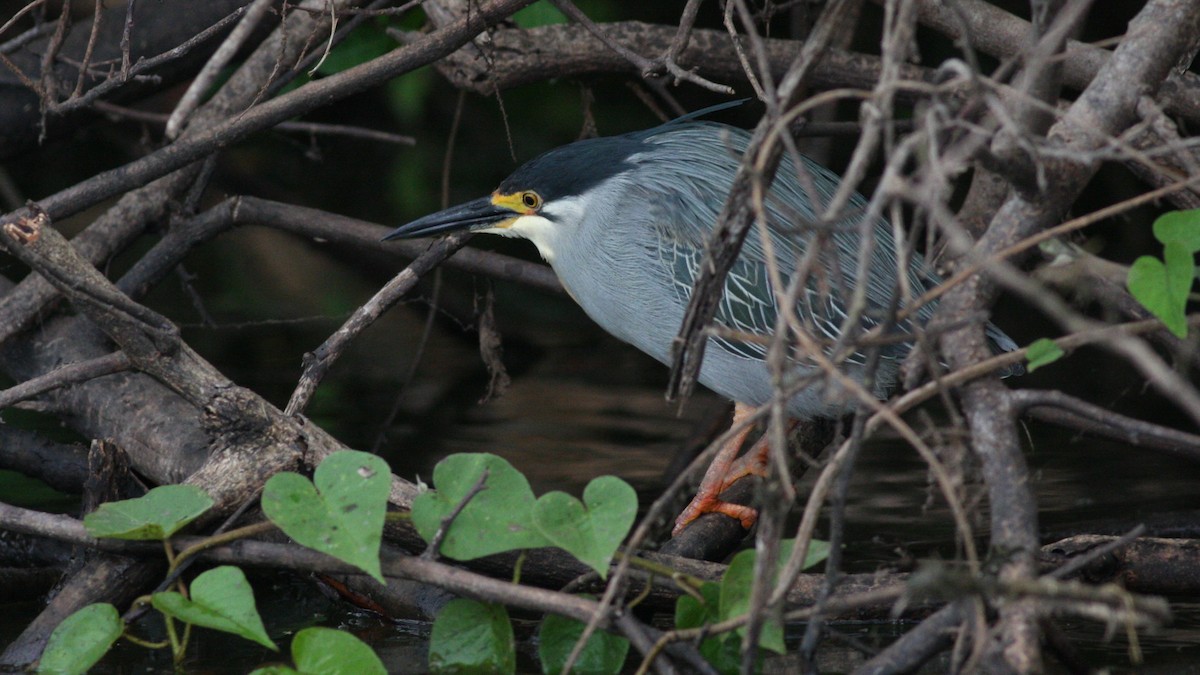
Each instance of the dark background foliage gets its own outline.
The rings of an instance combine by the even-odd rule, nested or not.
[[[529,473],[536,490],[577,489],[594,475],[618,472],[648,496],[660,488],[671,457],[710,432],[725,403],[703,391],[680,410],[662,399],[667,370],[597,329],[567,297],[446,268],[428,276],[406,300],[355,340],[322,383],[305,415],[347,446],[382,453],[400,477],[428,476],[436,460],[453,451],[497,451]],[[541,152],[585,136],[618,134],[729,99],[686,83],[666,88],[678,108],[632,72],[567,77],[509,88],[490,95],[462,92],[430,65],[311,111],[303,121],[376,129],[409,137],[411,144],[279,129],[257,133],[220,151],[197,211],[235,195],[250,195],[394,226],[447,205],[489,193],[515,166]],[[141,301],[181,326],[183,340],[231,380],[283,408],[301,372],[303,359],[408,261],[398,255],[247,225],[200,245]],[[1046,528],[1075,526],[1093,516],[1145,515],[1186,509],[1194,467],[1176,459],[1148,458],[1127,445],[1093,442],[1075,433],[1028,422],[1026,446],[1044,500]],[[111,109],[85,111],[49,127],[46,138],[30,143],[12,124],[0,162],[0,197],[7,212],[132,161],[163,146],[163,121],[188,85],[186,68],[177,80],[116,99],[141,115]],[[863,469],[858,507],[861,558],[847,566],[857,572],[895,563],[893,552],[954,555],[957,546],[940,506],[925,510],[924,467],[890,438],[873,450],[879,469]],[[1017,388],[1060,390],[1123,414],[1178,429],[1190,428],[1183,413],[1126,362],[1099,348],[1081,347],[1061,362],[1010,383]],[[1120,264],[1161,252],[1149,224],[1170,206],[1153,202],[1093,225],[1070,239],[1099,257]],[[300,75],[289,88],[320,80],[397,48],[397,34],[422,28],[426,19],[419,10],[404,16],[370,19],[329,55],[313,75]],[[1124,166],[1109,164],[1095,174],[1070,211],[1085,214],[1147,191],[1144,183]],[[477,321],[490,293],[512,385],[502,396],[483,404],[491,377],[479,355]],[[677,25],[682,3],[593,0],[577,3],[593,20]],[[1015,297],[1001,296],[992,318],[1021,344],[1059,335],[1055,325]],[[774,12],[761,31],[774,38],[802,38],[816,19],[823,3],[751,3],[759,11]],[[1121,36],[1144,3],[1095,3],[1078,39],[1100,43]],[[3,423],[65,442],[87,443],[61,416],[29,405],[4,411]],[[112,280],[131,268],[170,227],[173,219],[163,217],[101,269]],[[856,136],[802,137],[801,149],[839,172],[848,163]],[[964,56],[964,44],[922,27],[915,36],[922,66]],[[877,55],[884,10],[865,2],[848,48]],[[532,261],[537,253],[525,242],[479,237],[471,245]],[[510,18],[522,29],[562,21],[559,12],[541,2]],[[54,224],[68,236],[89,225],[115,198]],[[764,111],[753,101],[717,117],[750,129]],[[909,523],[934,513],[933,531],[892,534],[894,508]],[[857,107],[844,102],[821,111],[817,121],[857,121]],[[704,3],[697,26],[722,30],[721,5]],[[15,283],[29,274],[24,264],[2,255],[0,275]],[[18,96],[25,85],[0,68],[0,97]],[[894,476],[905,496],[866,497]],[[952,208],[965,199],[973,173],[958,177]],[[1092,317],[1112,319],[1102,305],[1082,299],[1078,305]],[[1028,2],[993,2],[1007,11],[1028,19]],[[883,163],[878,156],[861,190],[872,191]],[[979,68],[986,74],[1003,62],[977,51]],[[0,17],[12,16],[25,2],[0,1]],[[82,28],[90,18],[91,3],[79,2],[76,21]],[[915,115],[912,101],[901,101],[894,112],[902,120]],[[946,413],[933,404],[923,412],[938,420]],[[751,93],[741,80],[732,83],[740,97]],[[26,20],[0,39],[33,26]],[[5,502],[19,496],[0,487]],[[975,514],[986,530],[986,511]]]

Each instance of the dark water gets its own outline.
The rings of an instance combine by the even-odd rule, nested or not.
[[[553,323],[502,326],[502,333],[514,335],[507,358],[514,382],[504,396],[482,405],[476,404],[486,388],[473,339],[441,325],[400,405],[400,415],[384,436],[381,450],[401,476],[429,478],[437,459],[454,452],[492,452],[505,457],[528,476],[536,494],[558,488],[578,495],[591,478],[611,473],[631,482],[646,499],[658,489],[674,453],[710,428],[727,406],[711,393],[699,392],[681,411],[662,399],[665,368],[591,330],[581,338],[572,333],[583,320],[577,316],[566,327]],[[1200,467],[1120,444],[1094,441],[1041,425],[1029,423],[1026,455],[1039,501],[1042,530],[1048,533],[1123,529],[1160,515],[1200,509]],[[871,442],[857,462],[847,510],[845,569],[862,572],[899,567],[913,559],[955,557],[954,529],[943,502],[932,487],[925,466],[912,450],[886,437]],[[255,579],[256,594],[269,631],[283,643],[293,632],[313,623],[345,628],[371,643],[393,672],[423,672],[428,624],[414,619],[392,624],[353,612],[324,597],[308,579],[284,576]],[[325,399],[319,397],[309,413],[354,447],[371,448],[379,427],[353,422],[353,413],[378,421],[410,366],[404,358],[417,352],[413,330],[371,332],[328,380]],[[1140,639],[1147,661],[1137,672],[1178,671],[1200,660],[1200,604],[1193,599],[1173,599],[1174,624]],[[249,643],[200,630],[188,672],[243,672],[278,657]],[[1131,668],[1123,630],[1081,620],[1064,620],[1062,626],[1090,664],[1120,672]],[[122,646],[95,672],[157,672],[169,667],[169,657]],[[842,624],[837,630],[878,649],[905,631],[906,623]],[[823,671],[850,670],[863,657],[832,639],[821,656]],[[8,608],[0,622],[0,643],[12,638],[37,612],[36,604]],[[298,358],[281,350],[279,372],[267,370],[286,393]],[[263,392],[271,383],[248,383],[247,371],[226,367],[234,378]],[[532,672],[537,666],[525,641],[521,667]],[[981,508],[973,516],[977,531],[986,532],[987,512]],[[321,338],[305,337],[304,349],[311,349]],[[209,344],[206,351],[213,360],[221,348]]]
[[[662,400],[662,368],[639,354],[607,344],[601,337],[602,350],[589,346],[555,349],[518,377],[505,397],[481,406],[468,406],[453,424],[414,433],[408,440],[437,449],[416,467],[424,477],[442,453],[490,451],[505,457],[528,476],[536,493],[557,488],[578,494],[590,478],[608,473],[621,476],[644,492],[653,492],[674,452],[724,411],[723,401],[702,392],[679,413]],[[1042,424],[1028,423],[1026,454],[1040,509],[1042,531],[1055,537],[1077,532],[1126,530],[1137,524],[1200,508],[1200,467],[1121,444],[1084,438]],[[954,525],[920,458],[902,443],[883,438],[870,443],[857,462],[847,510],[846,569],[861,572],[895,568],[912,559],[955,557]],[[1139,639],[1147,660],[1137,671],[1174,670],[1200,660],[1200,605],[1186,598],[1173,602],[1174,624]],[[1092,666],[1119,671],[1131,667],[1124,631],[1088,621],[1063,620],[1062,627]],[[838,629],[878,649],[909,628],[904,624],[845,625]],[[822,670],[847,670],[862,660],[858,653],[829,640]],[[986,505],[973,510],[975,532],[987,533]],[[968,482],[968,490],[982,495],[982,484]]]

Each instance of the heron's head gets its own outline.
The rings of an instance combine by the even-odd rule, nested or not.
[[[535,243],[544,257],[552,261],[557,247],[564,241],[576,236],[584,215],[597,199],[607,198],[610,192],[602,188],[633,165],[628,160],[644,146],[641,140],[627,136],[581,140],[550,151],[525,164],[512,174],[491,194],[418,219],[398,228],[386,236],[384,240],[430,236],[462,230],[527,238]]]

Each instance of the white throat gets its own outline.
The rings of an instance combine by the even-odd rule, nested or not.
[[[574,234],[565,230],[579,227],[582,221],[583,211],[581,200],[575,196],[559,199],[545,205],[539,214],[523,215],[512,221],[507,227],[482,229],[478,231],[509,237],[520,237],[531,241],[545,260],[553,265],[564,237]]]

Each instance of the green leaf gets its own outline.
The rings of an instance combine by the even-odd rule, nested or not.
[[[701,656],[719,672],[725,675],[733,675],[741,672],[741,637],[736,633],[731,632],[708,637],[701,642],[700,651]],[[760,664],[762,660],[761,652],[758,660]],[[761,666],[754,671],[761,672]]]
[[[86,606],[70,615],[57,626],[49,638],[38,665],[37,673],[68,674],[72,675],[85,673],[104,656],[123,632],[124,625],[116,608],[111,604],[99,603]]]
[[[0,494],[5,502],[11,505],[36,510],[55,513],[72,513],[78,509],[78,496],[72,496],[52,488],[43,481],[12,470],[0,469]],[[11,424],[15,420],[7,419],[3,421]]]
[[[722,578],[720,586],[719,617],[722,621],[749,613],[756,556],[755,550],[746,550],[737,554],[731,562]],[[785,650],[783,626],[778,617],[768,617],[762,626],[759,639],[759,647],[782,654]],[[829,542],[813,540],[809,545],[802,568],[814,566],[829,556]],[[772,584],[790,556],[794,545],[794,540],[782,540],[780,544],[775,568],[772,574]],[[738,636],[745,636],[745,626],[736,630]]]
[[[747,550],[739,553],[734,557],[722,578],[720,586],[719,619],[723,621],[749,613],[756,555],[755,550]],[[785,653],[783,626],[777,617],[768,617],[761,627],[758,646],[778,653]],[[744,637],[747,628],[743,626],[735,631],[739,637]],[[786,557],[781,550],[781,557]]]
[[[161,612],[184,622],[238,635],[278,652],[278,648],[268,636],[256,608],[253,592],[242,570],[232,566],[222,566],[207,571],[197,576],[190,586],[190,599],[174,591],[155,593],[152,597],[152,605]]]
[[[1181,258],[1182,245],[1177,243],[1164,244],[1164,255],[1168,264],[1150,256],[1139,257],[1130,268],[1127,278],[1127,286],[1132,295],[1152,314],[1161,320],[1172,333],[1184,339],[1188,333],[1185,312],[1188,293],[1179,293],[1176,289],[1185,286],[1190,288],[1193,271],[1189,254],[1183,254],[1190,259],[1184,262]],[[1186,282],[1181,278],[1186,271]]]
[[[721,586],[711,582],[704,582],[700,589],[702,600],[687,594],[681,595],[677,601],[675,615],[675,627],[679,629],[696,628],[703,625],[716,623],[721,620],[720,605]],[[700,652],[704,659],[721,673],[739,673],[741,666],[740,637],[735,633],[708,636],[701,642]]]
[[[303,675],[299,672],[289,666],[277,664],[267,666],[258,668],[250,672],[250,675]]]
[[[567,551],[597,571],[602,579],[606,578],[609,564],[615,552],[630,530],[635,520],[638,505],[636,491],[624,481],[614,476],[602,476],[591,481],[584,490],[583,502],[563,492],[551,492],[538,499],[533,510],[533,521],[538,530],[553,544]]]
[[[295,635],[290,649],[298,670],[307,675],[386,675],[386,668],[380,659],[369,646],[353,635],[344,631],[320,627],[306,628]]]
[[[720,584],[719,607],[718,620],[723,620],[744,614],[748,611],[757,553],[752,548],[737,553],[731,561],[722,577]]]
[[[575,645],[584,632],[585,624],[573,619],[550,614],[543,619],[539,631],[538,651],[544,674],[560,673]],[[574,664],[570,672],[583,675],[603,675],[619,672],[624,664],[630,644],[625,638],[602,631],[596,631],[589,638]]]
[[[719,621],[720,586],[712,582],[704,582],[699,589],[702,599],[697,598],[687,593],[680,595],[677,601],[675,613],[675,628],[680,629],[694,628]]]
[[[680,597],[676,603],[676,628],[696,628],[723,620],[720,609],[721,597],[721,586],[705,580],[700,589],[701,600],[686,594]],[[700,642],[700,655],[720,673],[740,673],[742,669],[742,635],[736,632],[717,635],[711,635]]]
[[[379,554],[391,476],[388,466],[384,460],[372,454],[354,451],[339,451],[326,458],[315,471],[313,481],[294,473],[281,473],[271,477],[265,485],[261,502],[264,513],[296,542],[327,554],[360,568],[382,583]]]
[[[1164,260],[1169,291],[1173,302],[1177,304],[1180,314],[1184,315],[1189,294],[1191,290],[1195,271],[1194,254],[1181,242],[1169,242],[1164,245]]]
[[[678,629],[693,628],[741,616],[749,611],[756,556],[755,551],[747,549],[734,557],[719,585],[705,582],[700,589],[701,600],[685,594],[676,601],[675,624]],[[730,634],[709,636],[702,641],[699,652],[721,673],[738,673],[741,666],[740,645],[745,632],[744,626]],[[778,618],[768,618],[760,632],[759,647],[782,654],[785,650],[783,627]],[[803,567],[807,569],[825,560],[829,553],[829,542],[813,540],[809,545]],[[780,572],[794,548],[794,540],[784,540],[781,544],[774,576]]]
[[[158,486],[139,498],[105,503],[84,518],[85,527],[91,536],[131,540],[165,540],[211,508],[214,501],[198,486],[182,484]]]
[[[431,631],[429,661],[430,671],[440,673],[514,673],[516,668],[514,635],[506,610],[502,605],[481,603],[465,599],[455,599],[446,604],[436,617]]]
[[[1028,372],[1033,372],[1039,368],[1050,364],[1058,360],[1063,357],[1065,353],[1058,345],[1055,341],[1047,338],[1041,338],[1030,344],[1026,355]]]
[[[809,569],[824,561],[828,558],[830,550],[830,546],[829,542],[822,540],[812,539],[809,544],[804,562],[802,564],[801,569]],[[781,544],[781,548],[786,547],[787,554],[790,554],[795,540],[784,540]],[[781,570],[786,561],[786,555],[781,554],[779,569]]]
[[[1162,261],[1149,256],[1139,257],[1131,267],[1127,279],[1127,285],[1133,296],[1155,316],[1161,320],[1172,333],[1181,338],[1187,337],[1186,307],[1193,282],[1197,276],[1194,255],[1200,248],[1200,210],[1170,212],[1161,216],[1152,224],[1155,237],[1165,245]]]
[[[1181,245],[1190,254],[1200,251],[1200,209],[1168,212],[1156,219],[1152,226],[1154,235],[1158,240],[1164,244],[1175,242]]]
[[[534,496],[527,480],[504,459],[491,453],[451,454],[434,468],[433,480],[436,491],[424,492],[413,501],[412,514],[413,525],[427,542],[431,541],[445,517],[454,511],[486,470],[488,474],[484,489],[475,494],[454,520],[442,542],[440,553],[451,558],[464,561],[510,550],[545,547],[552,545],[533,525]]]

